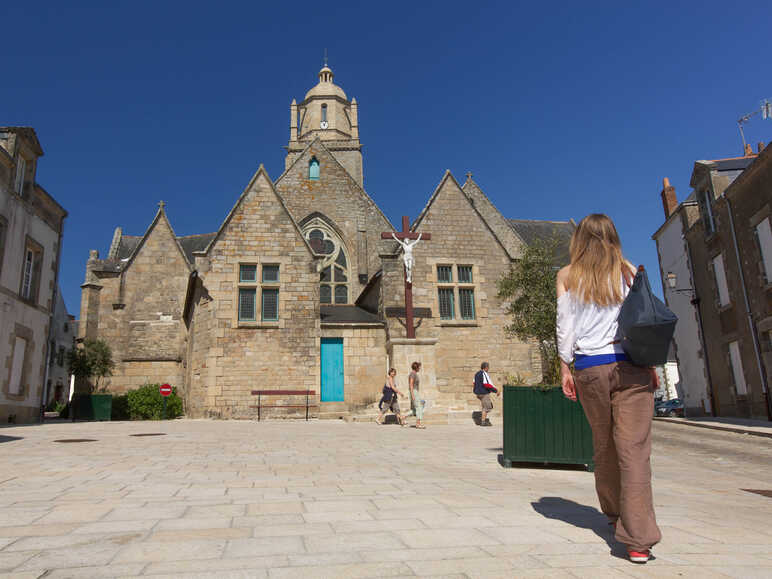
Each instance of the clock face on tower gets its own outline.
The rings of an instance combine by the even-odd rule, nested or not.
[[[327,129],[328,127],[328,122],[325,120],[324,120],[320,122],[320,128],[323,129]]]

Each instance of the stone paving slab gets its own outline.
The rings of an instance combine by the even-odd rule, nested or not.
[[[664,541],[654,549],[656,558],[644,567],[629,563],[598,510],[592,474],[582,470],[533,468],[503,469],[496,460],[501,448],[501,430],[464,425],[431,426],[424,431],[356,422],[320,421],[235,422],[231,421],[180,420],[161,423],[61,423],[11,428],[18,440],[0,443],[5,471],[0,480],[0,577],[303,577],[592,577],[772,577],[771,537],[767,531],[772,510],[772,499],[740,490],[772,488],[772,440],[751,436],[764,453],[756,461],[748,448],[727,438],[728,454],[697,445],[677,453],[668,440],[684,441],[684,427],[657,421],[653,457],[655,501]],[[53,442],[65,438],[93,438],[97,442],[65,444]],[[164,437],[130,437],[138,432],[166,432]],[[739,437],[730,432],[711,436]]]

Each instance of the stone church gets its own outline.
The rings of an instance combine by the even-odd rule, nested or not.
[[[398,369],[397,383],[405,389],[411,362],[420,360],[422,397],[429,401],[427,420],[467,416],[480,405],[472,393],[473,376],[482,359],[490,362],[495,383],[502,384],[507,374],[519,374],[528,381],[541,380],[541,362],[537,346],[507,336],[505,306],[497,297],[497,281],[534,239],[559,236],[566,244],[574,223],[506,219],[469,175],[462,185],[447,170],[409,231],[431,235],[413,247],[412,290],[416,330],[414,338],[407,337],[403,256],[399,242],[381,237],[382,232],[398,231],[364,189],[358,103],[333,82],[333,71],[326,65],[302,102],[290,105],[290,133],[284,172],[274,181],[260,165],[215,233],[177,237],[162,202],[143,236],[126,235],[117,227],[105,260],[91,250],[82,287],[80,338],[99,337],[111,344],[116,365],[109,388],[118,393],[151,382],[175,384],[183,397],[187,416],[248,419],[273,415],[305,416],[307,397],[311,416],[334,417],[353,415],[378,401],[388,367]],[[295,394],[260,395],[260,411],[255,392],[269,390],[311,391],[311,395]]]

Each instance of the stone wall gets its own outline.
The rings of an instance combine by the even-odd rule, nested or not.
[[[319,390],[319,319],[318,288],[319,278],[312,253],[284,208],[265,171],[260,169],[226,221],[206,256],[197,257],[201,280],[196,297],[191,325],[190,392],[188,396],[190,415],[223,418],[255,418],[257,414],[251,390],[268,389]],[[239,266],[243,263],[256,264],[259,278],[262,264],[279,264],[279,320],[275,322],[260,321],[259,298],[256,322],[238,321]]]
[[[299,222],[312,213],[318,212],[330,219],[341,235],[350,259],[349,268],[349,303],[353,303],[369,279],[380,267],[378,256],[381,232],[391,230],[391,225],[375,204],[322,144],[318,139],[276,183],[276,189],[282,197],[294,219]],[[312,157],[316,157],[320,164],[320,176],[318,180],[308,180],[308,165]],[[360,283],[360,274],[365,277]]]
[[[156,215],[145,238],[130,261],[113,264],[91,259],[81,302],[81,337],[97,337],[104,340],[110,345],[116,365],[112,376],[104,382],[111,392],[121,393],[148,383],[170,383],[182,391],[184,386],[182,361],[184,357],[186,328],[182,322],[182,312],[190,269],[163,210]]]
[[[354,327],[336,328],[326,327],[322,329],[322,338],[343,338],[344,378],[344,399],[349,408],[353,410],[372,404],[380,399],[388,368],[388,362],[385,343],[385,333],[383,327]],[[407,386],[407,375],[401,372],[397,379],[401,386]]]
[[[431,233],[431,241],[419,242],[414,251],[413,290],[415,308],[431,308],[431,318],[423,319],[416,332],[416,338],[438,339],[433,351],[437,369],[436,384],[439,400],[433,402],[450,410],[478,408],[479,403],[472,393],[473,376],[483,360],[490,362],[492,379],[497,386],[503,385],[506,374],[519,374],[528,382],[540,382],[542,373],[539,352],[535,344],[522,342],[505,334],[504,327],[509,323],[504,304],[497,297],[497,280],[509,269],[510,261],[506,252],[487,227],[453,178],[447,173],[415,231]],[[383,256],[383,298],[385,307],[402,307],[404,303],[402,256]],[[454,320],[441,320],[439,311],[437,273],[437,265],[453,265],[455,313]],[[473,285],[475,302],[475,320],[461,320],[458,300],[457,265],[472,265]],[[405,328],[394,318],[388,318],[389,340],[405,338]],[[402,373],[408,369],[397,368]]]
[[[763,258],[755,231],[760,222],[772,219],[772,146],[768,146],[753,163],[726,191],[726,198],[730,201],[734,220],[734,225],[741,262],[742,272],[753,322],[758,332],[763,371],[767,384],[772,383],[772,271],[765,273]],[[755,418],[766,419],[768,415],[762,379],[754,346],[753,336],[750,332],[739,272],[736,268],[737,262],[733,242],[726,250],[733,252],[732,269],[727,268],[727,276],[736,305],[738,339],[748,390],[746,401],[747,414]],[[723,205],[721,209],[725,219],[726,227],[729,227],[729,212]]]

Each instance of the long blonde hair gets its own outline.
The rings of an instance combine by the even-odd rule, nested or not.
[[[573,233],[570,243],[570,253],[571,265],[565,284],[566,289],[573,292],[584,303],[594,303],[600,306],[616,305],[623,301],[622,285],[622,277],[631,278],[632,272],[628,263],[623,256],[619,236],[611,219],[604,214],[589,214],[582,220]]]

